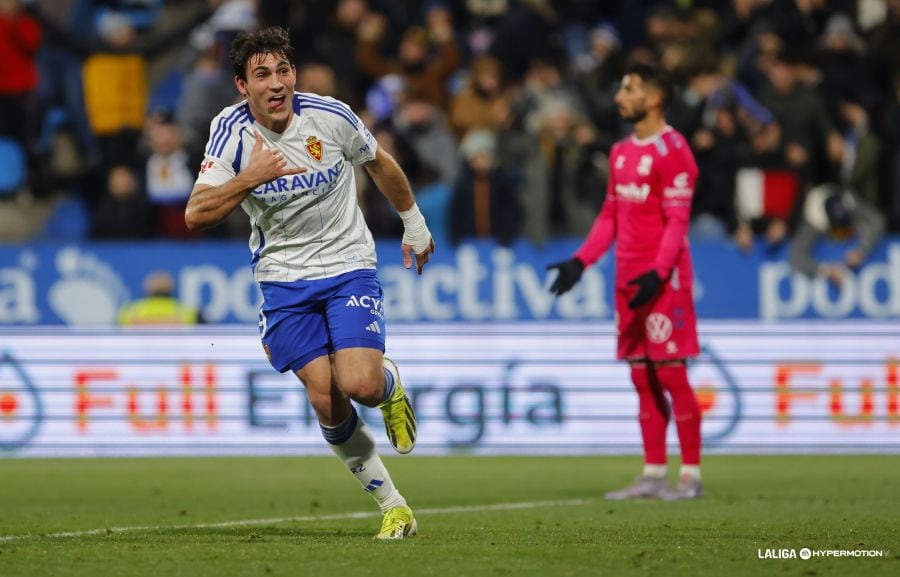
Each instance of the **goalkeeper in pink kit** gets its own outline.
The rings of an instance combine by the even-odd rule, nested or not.
[[[550,290],[559,296],[572,288],[586,268],[596,262],[616,241],[615,303],[618,340],[617,358],[629,361],[632,380],[639,397],[639,417],[645,460],[643,472],[630,487],[605,495],[612,500],[635,498],[694,499],[703,496],[700,475],[701,413],[688,379],[686,360],[699,354],[692,291],[693,272],[687,236],[697,165],[684,137],[667,124],[662,112],[672,92],[667,74],[655,67],[637,64],[627,69],[615,99],[623,119],[634,124],[634,133],[611,148],[609,181],[605,202],[586,240],[571,259],[548,267],[559,272]],[[667,482],[666,429],[671,418],[675,421],[681,447],[682,467],[677,485],[670,489]]]

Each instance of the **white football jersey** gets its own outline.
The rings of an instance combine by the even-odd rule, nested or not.
[[[375,159],[377,142],[354,112],[345,104],[333,98],[304,93],[293,93],[294,114],[287,129],[281,134],[275,133],[255,122],[246,101],[226,108],[211,122],[210,135],[197,183],[216,186],[226,183],[248,165],[255,140],[255,132],[262,134],[264,147],[276,149],[283,153],[289,167],[306,167],[306,173],[282,177],[260,186],[244,199],[241,206],[249,215],[252,229],[249,243],[255,280],[260,281],[290,281],[328,278],[354,270],[376,268],[375,245],[358,204],[353,165]]]

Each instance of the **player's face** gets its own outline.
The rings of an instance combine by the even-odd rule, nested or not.
[[[633,74],[624,75],[619,89],[615,97],[615,102],[618,107],[620,115],[623,119],[629,122],[637,122],[641,120],[646,116],[648,108],[647,101],[647,94],[644,88],[642,79],[638,76]]]
[[[296,78],[296,70],[283,55],[267,53],[252,56],[247,64],[246,82],[236,76],[235,81],[239,91],[247,98],[254,118],[267,128],[276,132],[282,132],[287,126],[293,113],[292,96]]]

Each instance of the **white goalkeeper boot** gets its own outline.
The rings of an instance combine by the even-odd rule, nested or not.
[[[659,496],[664,500],[670,501],[675,500],[689,500],[700,499],[703,494],[703,489],[701,480],[691,475],[681,475],[680,479],[675,487],[671,489],[667,489]]]
[[[659,477],[655,476],[641,475],[629,486],[621,490],[609,492],[605,496],[606,500],[623,500],[639,498],[660,498],[663,493],[667,488],[667,481],[666,477]]]

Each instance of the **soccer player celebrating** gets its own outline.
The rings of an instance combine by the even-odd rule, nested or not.
[[[378,539],[399,539],[415,535],[418,525],[378,454],[372,434],[350,401],[381,409],[390,442],[399,453],[410,453],[416,441],[416,419],[394,363],[384,357],[385,335],[382,289],[375,272],[376,258],[375,245],[357,203],[357,193],[352,164],[362,164],[402,218],[405,228],[401,245],[407,269],[415,262],[419,275],[435,249],[431,235],[417,207],[406,176],[391,155],[381,148],[354,112],[343,103],[332,98],[294,92],[296,69],[286,30],[275,27],[238,35],[230,48],[237,89],[247,100],[224,109],[213,121],[202,167],[185,211],[186,224],[192,231],[219,225],[239,204],[250,215],[250,246],[254,276],[264,297],[259,319],[262,345],[273,367],[282,372],[293,371],[304,385],[326,441],[385,513]]]
[[[655,67],[637,64],[627,68],[615,100],[622,118],[634,124],[634,134],[614,145],[610,155],[610,172],[606,200],[587,238],[572,259],[549,266],[559,273],[549,289],[558,296],[573,288],[587,266],[594,264],[616,240],[615,302],[618,340],[617,358],[629,361],[633,382],[639,397],[639,416],[645,459],[643,473],[628,488],[605,495],[612,500],[635,498],[694,499],[702,496],[700,473],[701,417],[699,406],[688,380],[686,360],[699,354],[692,294],[692,267],[687,237],[692,196],[697,173],[696,163],[684,137],[667,124],[662,111],[671,94],[671,83],[663,71]],[[666,481],[666,432],[671,410],[663,391],[668,390],[681,446],[682,464],[678,485],[670,490]]]

